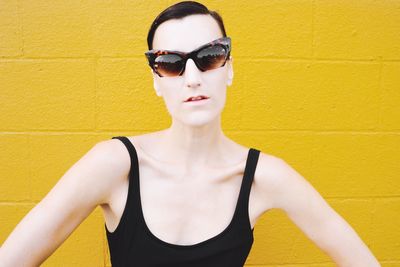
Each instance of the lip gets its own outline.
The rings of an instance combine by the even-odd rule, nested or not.
[[[188,99],[190,99],[191,97],[195,97],[197,96],[192,96],[188,98],[187,100],[183,101],[183,102],[187,103],[190,102],[200,102],[206,100],[210,99],[209,98],[208,96],[204,95],[198,95],[200,96],[207,97],[199,100],[193,100],[189,101]]]
[[[209,102],[210,98],[209,97],[204,99],[198,100],[188,101],[184,101],[185,104],[194,105],[201,105],[206,103]]]

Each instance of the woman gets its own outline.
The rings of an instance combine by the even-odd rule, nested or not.
[[[175,4],[163,11],[152,24],[148,36],[149,50],[146,55],[154,81],[155,93],[163,99],[172,119],[172,124],[168,129],[138,136],[127,137],[119,136],[98,143],[64,175],[49,193],[18,225],[0,249],[0,266],[37,266],[49,256],[99,204],[103,209],[112,265],[116,266],[243,266],[253,242],[253,229],[258,219],[269,209],[278,208],[283,209],[296,225],[340,266],[381,266],[352,228],[329,206],[315,189],[297,172],[282,159],[236,143],[225,136],[221,128],[221,115],[226,99],[226,87],[231,85],[233,77],[233,60],[231,56],[231,39],[227,37],[221,17],[198,2],[186,1]]]

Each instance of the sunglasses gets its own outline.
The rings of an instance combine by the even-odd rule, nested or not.
[[[173,77],[180,76],[184,73],[187,60],[191,57],[198,69],[204,72],[205,71],[223,67],[230,56],[231,48],[231,37],[222,37],[201,46],[191,52],[186,53],[178,51],[168,50],[150,50],[145,53],[145,55],[148,60],[149,65],[158,76],[163,77]]]

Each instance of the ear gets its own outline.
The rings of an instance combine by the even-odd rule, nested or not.
[[[233,75],[234,77],[233,66],[233,59],[231,55],[228,62],[228,74],[227,85],[230,86],[232,85]]]
[[[150,69],[150,71],[153,77],[153,86],[157,95],[157,96],[161,97],[162,96],[161,91],[158,86],[156,82],[156,77],[153,76],[158,75],[153,71],[155,70]]]

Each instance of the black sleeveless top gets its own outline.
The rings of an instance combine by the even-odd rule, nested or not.
[[[128,138],[124,136],[117,136],[112,138],[121,140],[129,152],[131,160],[131,166],[129,174],[129,183],[126,204],[118,226],[113,232],[109,232],[105,223],[105,229],[109,248],[111,263],[113,267],[208,267],[243,267],[253,243],[253,230],[251,226],[248,210],[248,202],[252,183],[260,151],[253,148],[249,149],[238,199],[233,217],[227,227],[218,235],[198,243],[190,245],[183,245],[167,243],[153,235],[147,226],[143,216],[140,198],[138,157],[135,148]]]

